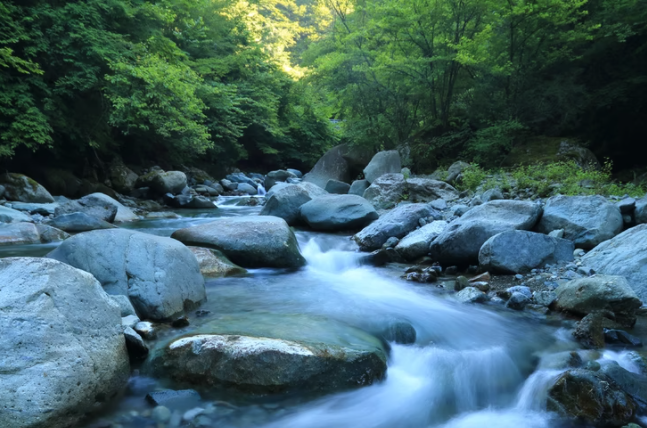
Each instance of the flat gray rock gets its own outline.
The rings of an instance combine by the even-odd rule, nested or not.
[[[33,222],[33,219],[28,215],[20,211],[10,208],[4,206],[0,206],[0,222],[5,223]]]
[[[117,228],[115,226],[105,221],[96,218],[83,212],[75,212],[73,213],[60,215],[50,220],[48,224],[58,229],[71,233],[76,233],[96,230]]]
[[[300,218],[314,230],[330,231],[351,230],[355,230],[363,228],[375,220],[379,217],[377,213],[371,204],[363,198],[355,195],[336,195],[331,194],[317,197],[301,206],[300,211]]]
[[[8,224],[0,224],[0,246],[13,245],[24,245],[41,243],[40,235],[36,226],[32,223],[10,223]]]
[[[395,250],[404,260],[412,261],[424,256],[429,252],[429,247],[432,241],[442,233],[448,225],[447,221],[436,220],[418,229],[413,231],[407,235],[396,245]]]

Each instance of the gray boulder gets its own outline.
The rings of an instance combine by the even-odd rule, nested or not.
[[[296,224],[299,219],[299,210],[302,205],[310,201],[314,198],[327,194],[327,192],[319,187],[310,183],[301,183],[299,184],[293,184],[275,185],[272,189],[272,195],[268,198],[266,203],[262,209],[260,215],[267,216],[274,216],[282,218],[290,225]]]
[[[4,197],[9,200],[15,201],[35,203],[53,203],[54,200],[51,194],[41,185],[32,179],[22,174],[10,173],[6,173],[4,174],[0,174],[0,183],[5,189]]]
[[[559,376],[553,385],[548,389],[547,409],[557,413],[562,417],[570,419],[578,423],[583,423],[588,426],[605,427],[609,426],[620,427],[632,421],[636,413],[637,407],[632,397],[605,374],[582,369],[574,369],[566,372]]]
[[[447,172],[447,176],[444,181],[451,183],[460,182],[462,177],[462,172],[470,166],[468,163],[461,161],[457,161],[450,166]]]
[[[128,296],[140,317],[155,320],[165,320],[194,308],[206,298],[204,283],[197,260],[191,251],[180,243],[173,239],[122,229],[89,232],[77,235],[65,241],[48,256],[93,274],[109,294],[118,294]]]
[[[370,162],[364,170],[364,176],[369,183],[373,183],[380,177],[385,174],[400,172],[402,168],[400,156],[397,150],[392,150],[388,151],[382,151],[375,154]]]
[[[530,201],[496,200],[475,207],[466,212],[463,216],[451,223],[440,236],[433,241],[430,247],[430,254],[433,259],[445,265],[463,265],[472,264],[478,261],[479,253],[482,246],[489,238],[500,233],[512,230],[530,230],[535,226],[541,214],[541,206]]]
[[[75,212],[73,213],[60,215],[50,220],[48,224],[58,229],[71,233],[76,233],[96,230],[116,228],[114,225],[82,212]]]
[[[300,218],[314,230],[332,231],[345,230],[360,229],[368,225],[379,217],[377,213],[371,204],[363,198],[355,195],[324,195],[315,198],[301,206],[300,211]]]
[[[509,273],[526,273],[535,268],[555,263],[573,261],[574,246],[572,241],[550,237],[546,235],[525,231],[513,230],[498,234],[488,239],[481,248],[479,254],[479,264],[490,272]]]
[[[24,212],[28,212],[30,214],[39,214],[45,216],[53,215],[60,204],[56,203],[33,203],[17,202],[13,202],[7,205],[12,209]]]
[[[557,308],[579,315],[584,316],[596,311],[609,311],[614,313],[617,321],[625,325],[633,326],[637,309],[641,307],[641,302],[624,277],[616,276],[597,275],[573,280],[561,285],[555,290],[557,297]]]
[[[406,181],[406,188],[411,202],[429,202],[441,199],[447,201],[452,201],[458,199],[459,193],[455,188],[445,182],[441,181],[424,178],[411,178]]]
[[[5,223],[31,222],[33,222],[32,218],[20,211],[10,208],[4,206],[0,206],[0,222]]]
[[[188,247],[195,256],[198,261],[201,272],[203,276],[212,278],[245,275],[248,271],[233,263],[223,254],[217,250],[207,248],[195,247]]]
[[[647,376],[637,373],[633,373],[623,368],[615,361],[605,361],[601,367],[600,372],[610,378],[623,390],[628,393],[639,406],[643,413],[647,408]]]
[[[474,287],[465,287],[456,294],[455,296],[458,301],[462,303],[484,303],[487,299],[487,295],[483,292]]]
[[[237,190],[238,187],[238,183],[233,182],[227,179],[221,179],[220,183],[224,190],[229,191],[233,191]]]
[[[340,195],[348,194],[350,189],[350,185],[346,183],[337,180],[331,179],[326,183],[325,189],[328,193],[335,194],[342,194]]]
[[[404,189],[405,184],[403,175],[399,173],[385,174],[372,183],[364,192],[363,197],[369,201],[376,209],[391,209],[401,201],[402,201],[405,188]]]
[[[41,243],[40,235],[36,226],[32,223],[10,223],[8,224],[0,224],[0,246],[13,245],[24,245]]]
[[[303,177],[303,173],[301,171],[294,169],[288,168],[285,170],[293,174],[298,178],[302,178]]]
[[[59,229],[40,223],[42,224],[36,224],[36,227],[40,236],[41,243],[48,243],[61,241],[66,239],[70,237],[69,234]]]
[[[320,158],[311,171],[304,176],[302,180],[315,184],[323,189],[326,185],[329,179],[333,179],[345,182],[350,181],[350,174],[351,168],[343,156],[347,150],[347,146],[343,144],[331,149]]]
[[[126,222],[140,219],[131,209],[125,206],[113,198],[103,193],[93,193],[80,199],[78,202],[85,206],[98,205],[104,204],[107,206],[117,207],[117,210],[113,220],[115,222]]]
[[[102,221],[112,223],[115,219],[118,211],[118,207],[105,200],[93,197],[87,199],[83,198],[76,201],[73,200],[61,201],[59,205],[55,210],[55,216],[59,216],[76,213],[83,213]]]
[[[355,180],[357,181],[353,181],[348,192],[348,194],[356,195],[358,196],[362,196],[363,198],[364,193],[366,190],[370,185],[367,180]]]
[[[636,223],[640,224],[647,223],[647,196],[646,196],[636,201],[634,214]]]
[[[444,182],[425,178],[411,178],[405,181],[403,175],[399,173],[383,175],[369,186],[364,193],[364,197],[375,206],[376,209],[389,209],[396,205],[406,197],[407,201],[418,203],[430,202],[438,199],[453,200],[458,198],[458,191],[448,184]]]
[[[257,191],[256,187],[246,183],[239,183],[237,190],[239,192],[245,193],[249,195],[257,195],[258,191]]]
[[[295,174],[285,170],[279,170],[275,171],[272,171],[265,176],[264,186],[266,190],[268,190],[273,187],[276,183],[281,182],[286,182],[290,178],[298,178]]]
[[[174,195],[181,193],[184,188],[187,187],[187,177],[185,173],[180,171],[169,171],[167,172],[158,172],[154,174],[150,184],[150,189],[158,195],[163,195],[169,193]]]
[[[385,242],[391,237],[402,238],[412,231],[416,229],[421,218],[427,218],[438,214],[433,208],[425,204],[408,204],[402,205],[387,213],[355,235],[353,238],[358,244],[363,251],[370,251],[380,249]]]
[[[56,261],[42,258],[7,258],[0,260],[0,358],[2,364],[2,393],[0,397],[0,426],[16,428],[64,428],[77,425],[89,413],[96,410],[125,388],[130,371],[118,306],[108,298],[98,282],[92,275]]]
[[[602,243],[581,258],[583,265],[599,273],[607,275],[617,275],[625,277],[636,294],[643,302],[647,302],[647,224],[642,224],[625,231],[612,239]]]
[[[623,220],[618,206],[607,201],[603,196],[555,196],[548,200],[544,209],[544,213],[537,227],[538,232],[547,234],[554,230],[564,229],[564,238],[573,241],[577,248],[590,249],[604,241],[612,238],[623,230]]]
[[[213,222],[179,230],[173,233],[172,237],[187,245],[213,248],[221,251],[233,262],[244,267],[278,267],[282,268],[299,267],[305,265],[305,260],[300,253],[298,243],[294,234],[285,221],[281,218],[268,216],[259,216],[257,217],[242,217],[222,218]]]
[[[251,315],[251,319],[244,320],[226,319],[200,329],[200,333],[173,340],[157,348],[153,353],[144,371],[199,385],[210,387],[223,385],[247,392],[272,393],[295,391],[317,392],[342,390],[371,384],[384,377],[386,370],[386,352],[380,340],[360,330],[329,319],[301,316]]]
[[[108,177],[113,189],[123,194],[129,194],[135,187],[138,177],[139,176],[126,166],[120,159],[117,158],[112,161],[108,167]]]
[[[395,248],[395,250],[404,260],[412,261],[424,256],[429,252],[429,247],[432,241],[435,239],[444,231],[448,224],[446,221],[436,220],[418,229],[413,231],[407,235],[399,242]]]

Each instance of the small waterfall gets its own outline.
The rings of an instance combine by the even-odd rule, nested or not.
[[[266,191],[266,190],[262,184],[259,184],[257,190],[257,195],[260,196],[265,196],[267,192]]]

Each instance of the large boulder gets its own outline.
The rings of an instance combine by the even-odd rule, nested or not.
[[[0,222],[5,223],[29,222],[33,222],[32,218],[20,211],[10,208],[4,206],[0,206]]]
[[[543,215],[537,227],[539,232],[547,234],[555,230],[564,229],[564,238],[573,241],[577,248],[590,249],[602,242],[612,238],[623,230],[623,220],[618,206],[609,202],[602,196],[556,196],[549,199],[545,205]]]
[[[126,385],[130,371],[119,307],[106,294],[92,275],[54,260],[42,258],[7,258],[0,261],[0,352],[2,393],[0,397],[0,426],[16,428],[65,428],[76,425],[88,414],[117,395]]]
[[[331,231],[360,229],[366,226],[379,217],[377,213],[371,204],[363,198],[355,195],[324,195],[313,199],[300,207],[300,218],[314,230]]]
[[[497,234],[512,230],[529,230],[533,228],[541,215],[542,210],[540,205],[529,201],[495,200],[473,208],[449,225],[442,234],[435,239],[430,246],[430,254],[433,259],[445,265],[462,265],[473,264],[477,262],[480,248],[488,239]]]
[[[574,243],[567,240],[527,231],[512,230],[498,234],[488,239],[481,248],[479,254],[479,262],[486,270],[501,273],[526,273],[535,268],[542,267],[548,264],[554,264],[560,262],[568,262],[573,260]]]
[[[379,249],[390,237],[402,238],[415,229],[419,224],[420,219],[434,216],[438,214],[431,206],[424,204],[406,204],[398,207],[387,213],[352,237],[359,245],[362,250],[369,251]]]
[[[207,248],[195,247],[188,247],[195,256],[198,261],[201,273],[206,277],[214,278],[215,277],[223,277],[243,275],[247,273],[245,269],[233,263],[223,254],[217,250]]]
[[[443,199],[449,201],[457,199],[459,194],[457,190],[450,185],[442,181],[435,180],[424,178],[411,178],[405,181],[404,177],[401,173],[384,174],[371,184],[366,190],[363,195],[366,199],[374,205],[376,209],[388,209],[393,207],[401,201],[405,199],[411,202],[420,203],[430,202],[439,199]]]
[[[641,224],[622,233],[610,240],[602,243],[585,255],[582,259],[583,264],[599,273],[607,275],[617,275],[625,277],[632,288],[640,299],[647,304],[647,224]]]
[[[169,193],[173,195],[178,194],[187,186],[187,178],[185,173],[178,171],[159,172],[158,170],[153,176],[150,183],[150,187],[152,191],[159,195],[163,195]]]
[[[41,185],[32,179],[22,174],[10,173],[0,174],[0,185],[4,186],[5,190],[5,194],[4,195],[6,199],[16,201],[38,203],[50,203],[54,202],[52,195]]]
[[[58,229],[71,233],[77,233],[95,230],[117,228],[114,225],[82,212],[74,212],[69,214],[58,215],[49,221],[48,224]]]
[[[310,183],[275,185],[272,189],[271,195],[262,209],[260,215],[267,216],[274,216],[282,218],[290,225],[296,224],[299,219],[299,210],[302,205],[310,201],[314,198],[327,194],[327,192],[319,187]]]
[[[0,246],[11,245],[24,245],[41,243],[40,235],[36,226],[32,223],[28,223],[18,223],[0,224]]]
[[[298,391],[303,392],[338,391],[368,385],[384,377],[386,370],[386,352],[380,340],[360,330],[330,319],[292,315],[261,315],[251,314],[245,319],[226,318],[200,329],[199,333],[173,340],[157,348],[144,369],[158,375],[169,376],[174,380],[205,386],[226,386],[247,392],[268,393]]]
[[[640,224],[647,223],[647,196],[644,197],[636,201],[634,214],[636,223]]]
[[[290,178],[298,178],[295,174],[289,171],[283,170],[273,171],[269,172],[265,178],[264,182],[264,186],[266,190],[268,190],[273,187],[276,183],[281,182],[286,182]]]
[[[257,217],[242,217],[222,218],[212,222],[179,230],[173,233],[172,237],[187,245],[213,248],[221,251],[232,261],[240,266],[253,268],[264,267],[293,268],[305,265],[305,260],[299,250],[298,243],[294,234],[286,222],[281,218],[269,216],[259,216]]]
[[[107,195],[102,193],[93,193],[80,199],[79,203],[87,207],[90,206],[100,206],[102,205],[116,208],[116,213],[113,219],[114,222],[125,222],[137,220],[139,217],[129,208]]]
[[[238,172],[227,175],[226,178],[227,179],[235,183],[239,183],[240,184],[244,183],[249,185],[255,188],[256,189],[258,185],[254,180],[243,173],[241,172]]]
[[[402,168],[400,155],[397,150],[392,150],[388,151],[382,151],[375,154],[370,162],[364,170],[365,179],[370,183],[375,182],[380,177],[385,174],[400,172]]]
[[[412,261],[424,256],[429,252],[429,247],[432,241],[435,239],[444,231],[448,224],[446,221],[436,220],[408,234],[396,245],[395,250],[404,260]]]
[[[122,229],[89,232],[77,235],[65,241],[48,256],[93,274],[109,294],[128,296],[140,317],[155,320],[165,320],[194,308],[206,299],[204,281],[196,258],[190,250],[173,239]]]
[[[117,158],[108,165],[108,177],[113,189],[123,194],[130,194],[135,187],[138,177],[139,176],[126,166],[121,159]]]
[[[351,177],[350,173],[351,169],[343,156],[347,149],[347,145],[343,144],[331,149],[322,156],[315,165],[312,170],[303,177],[303,181],[311,182],[324,189],[329,179],[333,179],[345,182],[350,181]]]
[[[596,311],[609,311],[614,313],[618,321],[625,325],[634,326],[637,309],[641,307],[641,302],[624,277],[618,276],[594,275],[594,276],[575,279],[559,286],[555,291],[557,295],[556,307],[560,309],[577,315],[584,316]]]
[[[581,369],[574,369],[566,372],[559,376],[553,385],[549,388],[547,406],[548,410],[556,412],[562,417],[570,419],[579,424],[583,423],[587,426],[606,427],[620,427],[632,421],[636,413],[637,408],[636,404],[629,394],[621,389],[612,379],[602,373]]]
[[[241,193],[244,193],[251,196],[251,195],[255,195],[259,194],[257,188],[247,183],[239,183],[238,186],[237,191]]]

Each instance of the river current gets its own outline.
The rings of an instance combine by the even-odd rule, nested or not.
[[[221,428],[240,427],[295,428],[472,428],[567,427],[545,409],[548,384],[562,371],[552,367],[560,355],[579,348],[571,339],[567,329],[571,324],[558,318],[546,320],[527,313],[514,313],[492,306],[462,305],[433,284],[420,285],[399,279],[402,268],[376,268],[362,263],[363,257],[348,235],[324,234],[298,230],[296,234],[308,266],[297,271],[274,269],[251,269],[248,276],[207,280],[208,301],[190,315],[191,325],[185,328],[162,330],[162,338],[179,337],[197,331],[211,323],[225,322],[277,324],[277,329],[287,321],[309,335],[307,322],[301,323],[302,317],[320,317],[331,320],[330,334],[336,334],[337,325],[349,325],[373,333],[383,331],[395,322],[408,322],[417,332],[416,342],[410,346],[391,343],[386,379],[370,386],[335,394],[312,396],[295,393],[286,395],[251,397],[224,391],[200,391],[203,398],[187,404],[180,412],[196,407],[206,409],[206,425]],[[101,421],[115,422],[125,428],[155,427],[148,422],[151,408],[144,399],[147,392],[162,388],[181,389],[188,386],[142,376],[135,370],[125,395],[86,426],[101,426]],[[180,219],[146,220],[130,223],[126,227],[167,237],[177,229],[210,221],[223,216],[258,215],[260,207],[238,207],[236,197],[219,200],[220,209],[209,213],[202,211],[182,211]],[[54,247],[50,246],[13,247],[2,250],[1,256],[44,255]],[[632,372],[638,370],[624,354],[608,351],[595,357],[613,359]],[[314,339],[321,331],[313,331]]]

